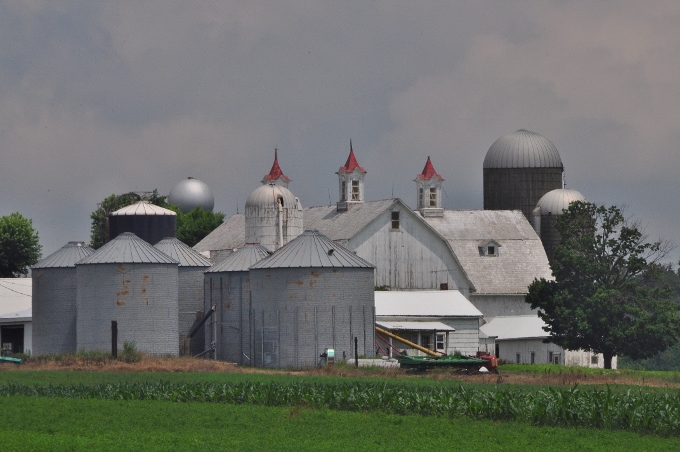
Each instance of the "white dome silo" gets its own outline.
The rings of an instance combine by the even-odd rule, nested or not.
[[[247,243],[259,243],[269,250],[274,251],[300,235],[303,231],[303,211],[300,202],[291,191],[280,185],[269,184],[260,186],[251,193],[246,201],[245,212],[245,238]]]

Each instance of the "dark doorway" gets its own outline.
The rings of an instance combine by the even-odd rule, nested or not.
[[[13,354],[24,353],[24,325],[10,325],[0,327],[0,340],[2,356],[10,356]]]

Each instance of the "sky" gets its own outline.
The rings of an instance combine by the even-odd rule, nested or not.
[[[444,177],[445,209],[482,209],[482,164],[489,147],[500,137],[521,128],[542,134],[555,144],[564,163],[567,187],[580,191],[591,203],[625,206],[627,214],[642,222],[650,240],[669,239],[680,244],[680,182],[680,2],[674,1],[373,1],[180,1],[0,0],[0,216],[17,211],[31,219],[39,234],[45,257],[72,240],[90,241],[90,214],[107,195],[157,189],[164,195],[189,175],[207,183],[215,197],[215,209],[228,215],[243,211],[247,196],[270,170],[276,147],[283,172],[293,180],[289,187],[306,208],[338,201],[337,171],[347,158],[351,138],[358,161],[366,169],[365,198],[371,200],[399,197],[415,208],[415,179],[430,155],[436,171]],[[676,263],[680,255],[677,248],[667,259]]]

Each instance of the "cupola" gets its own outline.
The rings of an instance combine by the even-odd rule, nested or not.
[[[415,180],[417,187],[417,208],[424,217],[429,216],[443,216],[443,209],[441,203],[442,186],[443,178],[436,172],[429,156],[428,157],[425,166],[422,172],[417,176]]]
[[[273,164],[271,169],[269,173],[263,178],[262,183],[264,185],[273,184],[281,186],[288,188],[289,183],[291,179],[283,173],[278,162],[278,150],[279,149],[275,148],[275,156]]]
[[[347,210],[349,204],[356,203],[364,201],[364,177],[366,172],[363,167],[359,165],[353,151],[352,141],[350,139],[350,152],[345,165],[341,167],[337,173],[339,181],[339,201],[337,204],[337,211]]]

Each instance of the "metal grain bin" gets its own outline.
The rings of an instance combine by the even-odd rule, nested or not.
[[[204,273],[212,264],[212,262],[175,237],[168,237],[157,243],[154,247],[179,262],[178,275],[178,317],[180,354],[189,354],[194,355],[203,351],[204,335],[204,329],[199,330],[191,341],[191,347],[185,350],[186,340],[193,326],[203,316],[204,294],[203,289]]]
[[[76,342],[76,262],[94,253],[94,249],[84,246],[83,242],[71,241],[55,252],[42,260],[32,267],[32,321],[33,355],[71,353],[77,351]]]
[[[483,168],[484,210],[521,210],[528,220],[539,199],[550,190],[563,188],[563,165],[556,147],[546,138],[539,134],[525,130],[519,130],[502,137],[492,144],[485,157]]]
[[[122,348],[125,342],[135,343],[137,350],[156,355],[178,355],[178,261],[166,255],[132,233],[125,232],[76,264],[77,274],[77,350],[111,350],[111,321],[118,321],[118,348]]]
[[[215,354],[217,359],[251,366],[250,309],[250,279],[249,268],[271,254],[266,248],[259,244],[249,243],[230,255],[226,259],[212,267],[205,274],[205,291],[207,304],[206,310],[214,305],[216,309],[214,316],[207,325],[205,350],[214,342],[216,349]]]
[[[108,218],[108,236],[110,241],[123,232],[132,232],[143,240],[151,244],[155,244],[163,238],[176,236],[176,213],[170,210],[157,206],[146,201],[140,201],[136,203],[122,208],[110,214]]]
[[[374,356],[375,350],[374,266],[316,231],[305,231],[302,235],[287,244],[268,258],[252,266],[250,270],[251,298],[251,335],[254,365],[262,367],[297,368],[319,365],[320,356],[327,347],[335,350],[335,360],[354,358],[354,339],[358,339],[358,355]]]

